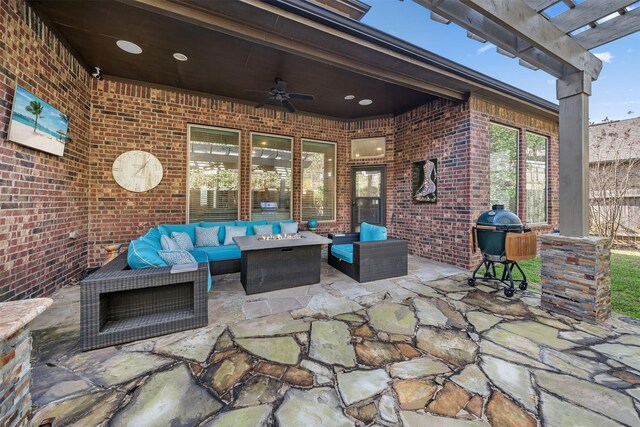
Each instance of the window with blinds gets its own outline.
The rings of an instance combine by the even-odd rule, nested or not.
[[[271,221],[288,219],[292,217],[291,206],[292,176],[292,148],[293,142],[292,138],[252,133],[251,138],[251,220],[267,219]]]
[[[332,143],[307,140],[302,139],[302,146],[302,220],[307,220],[314,218],[320,221],[335,221],[336,190],[336,145]]]
[[[206,221],[211,222],[237,220],[238,216],[240,172],[239,165],[239,150],[240,132],[234,130],[215,128],[198,125],[189,125],[189,165],[188,188],[188,222]]]

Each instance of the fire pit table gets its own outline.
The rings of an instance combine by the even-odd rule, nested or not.
[[[241,282],[247,295],[263,292],[317,283],[320,281],[321,259],[321,245],[332,243],[329,239],[308,231],[301,231],[298,238],[261,240],[261,236],[242,236],[232,238],[241,250]]]

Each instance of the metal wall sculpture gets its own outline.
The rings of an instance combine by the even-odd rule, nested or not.
[[[413,175],[412,179],[413,185],[413,189],[412,198],[414,203],[437,203],[437,159],[430,159],[428,160],[413,163],[412,168]]]

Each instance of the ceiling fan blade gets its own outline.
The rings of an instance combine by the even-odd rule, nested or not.
[[[260,108],[267,104],[268,104],[271,99],[272,98],[268,98],[263,101],[259,103],[254,107],[256,108]]]
[[[289,112],[294,113],[296,112],[296,109],[291,102],[287,99],[283,99],[281,103]]]
[[[293,93],[289,93],[289,98],[293,99],[308,100],[313,100],[315,99],[314,95],[307,94]]]

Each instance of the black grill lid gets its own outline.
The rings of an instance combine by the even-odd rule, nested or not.
[[[493,205],[492,210],[482,213],[477,220],[477,225],[494,226],[504,229],[517,229],[522,228],[523,225],[518,216],[509,210],[504,209],[504,205]]]

